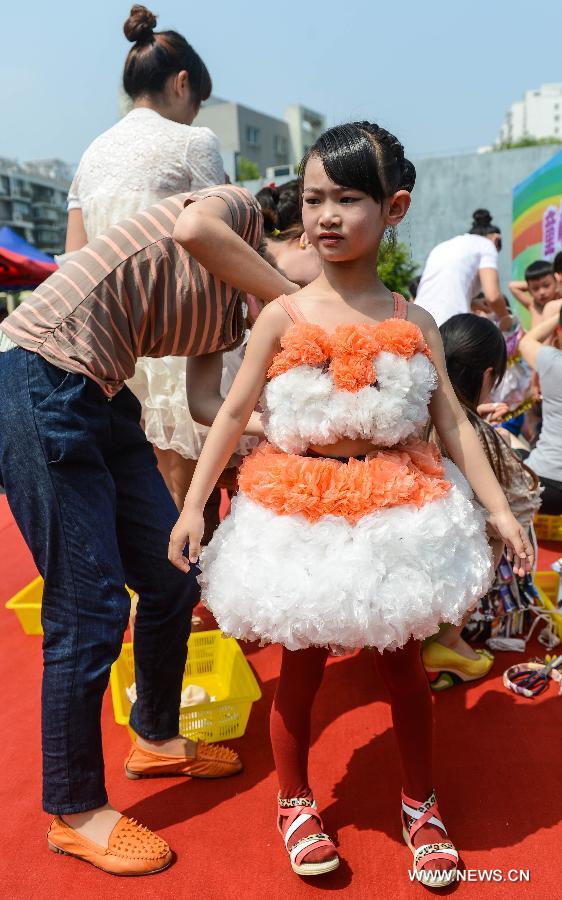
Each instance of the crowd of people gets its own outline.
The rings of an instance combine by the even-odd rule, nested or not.
[[[434,248],[409,302],[385,288],[374,264],[386,228],[396,228],[407,214],[417,174],[398,139],[376,123],[356,122],[331,128],[306,152],[298,179],[257,194],[227,182],[216,136],[192,122],[213,88],[207,67],[189,43],[175,31],[156,31],[156,18],[144,6],[134,6],[123,30],[131,46],[122,81],[133,106],[125,117],[86,148],[70,190],[67,246],[59,268],[0,327],[0,473],[12,511],[44,579],[43,807],[54,816],[47,835],[50,849],[76,856],[114,874],[145,874],[164,870],[174,857],[165,841],[111,807],[105,788],[100,716],[111,665],[119,654],[131,608],[125,583],[138,594],[134,634],[136,693],[129,722],[137,736],[124,765],[127,777],[187,776],[227,778],[243,768],[235,750],[182,737],[177,731],[180,697],[193,609],[202,597],[223,631],[240,639],[279,643],[284,649],[269,731],[280,785],[276,821],[295,873],[310,877],[333,871],[341,862],[335,844],[325,832],[308,777],[311,710],[329,654],[370,647],[389,695],[403,778],[402,831],[421,881],[440,888],[454,880],[458,856],[439,813],[434,789],[431,689],[484,676],[494,663],[490,651],[470,645],[496,631],[515,609],[525,613],[535,554],[532,522],[536,511],[562,514],[562,352],[560,342],[562,261],[533,263],[511,293],[531,314],[527,332],[501,290],[497,262],[502,236],[487,210],[476,210],[471,230]],[[231,513],[218,524],[218,485],[233,494]]]

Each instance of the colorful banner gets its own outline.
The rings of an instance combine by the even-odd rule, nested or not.
[[[562,250],[562,150],[525,180],[516,185],[513,190],[513,222],[512,239],[513,257],[512,278],[522,281],[527,265],[540,259],[552,260],[557,253]],[[523,315],[525,321],[529,315]]]

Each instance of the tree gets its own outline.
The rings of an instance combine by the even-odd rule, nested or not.
[[[537,138],[528,134],[526,134],[517,140],[512,142],[508,141],[503,141],[492,148],[496,151],[513,149],[543,145],[558,145],[562,144],[562,140],[557,137],[553,137]]]
[[[243,156],[237,156],[236,171],[237,181],[242,182],[256,180],[260,178],[260,172],[257,164]]]
[[[418,266],[410,257],[407,247],[402,243],[393,239],[383,239],[379,249],[379,254],[377,267],[380,278],[388,289],[409,296],[409,283],[416,275]]]

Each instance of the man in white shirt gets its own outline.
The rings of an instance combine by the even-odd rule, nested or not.
[[[441,243],[432,250],[426,262],[415,301],[431,313],[439,326],[455,314],[471,312],[472,299],[482,290],[488,308],[500,317],[506,314],[507,308],[500,286],[498,272],[498,251],[501,247],[501,230],[492,223],[488,210],[477,210],[474,214],[474,222],[470,233],[463,234]]]

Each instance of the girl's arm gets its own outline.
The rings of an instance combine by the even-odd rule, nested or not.
[[[171,534],[168,553],[169,560],[180,570],[188,572],[190,562],[195,563],[199,557],[201,540],[204,531],[203,508],[222,471],[235,450],[241,436],[245,429],[263,388],[267,371],[275,354],[279,350],[281,338],[289,324],[287,314],[278,304],[271,304],[262,312],[251,333],[243,363],[228,394],[217,415],[207,437],[187,494],[182,512]],[[189,544],[189,561],[183,554],[185,544]]]
[[[489,521],[507,546],[508,554],[514,557],[514,571],[521,575],[530,570],[533,560],[533,551],[528,537],[511,512],[507,501],[477,437],[456,396],[448,376],[441,337],[433,319],[425,310],[419,309],[416,316],[432,354],[432,358],[438,375],[438,384],[430,403],[430,415],[440,439],[448,454],[465,476],[482,504],[490,513]]]
[[[536,369],[537,354],[541,347],[543,342],[552,334],[559,325],[560,317],[560,308],[562,308],[562,301],[553,301],[546,305],[550,306],[549,313],[558,305],[557,314],[545,319],[523,336],[519,343],[519,350],[524,360],[534,369]]]
[[[187,359],[186,374],[186,388],[188,404],[190,413],[195,422],[207,426],[212,425],[224,401],[220,391],[223,369],[223,351],[213,353]],[[260,413],[252,412],[244,433],[251,436],[264,437]]]
[[[172,236],[180,244],[208,271],[224,282],[267,301],[284,294],[294,293],[300,288],[268,263],[233,230],[231,215],[227,204],[219,197],[210,196],[191,204],[179,215]]]

